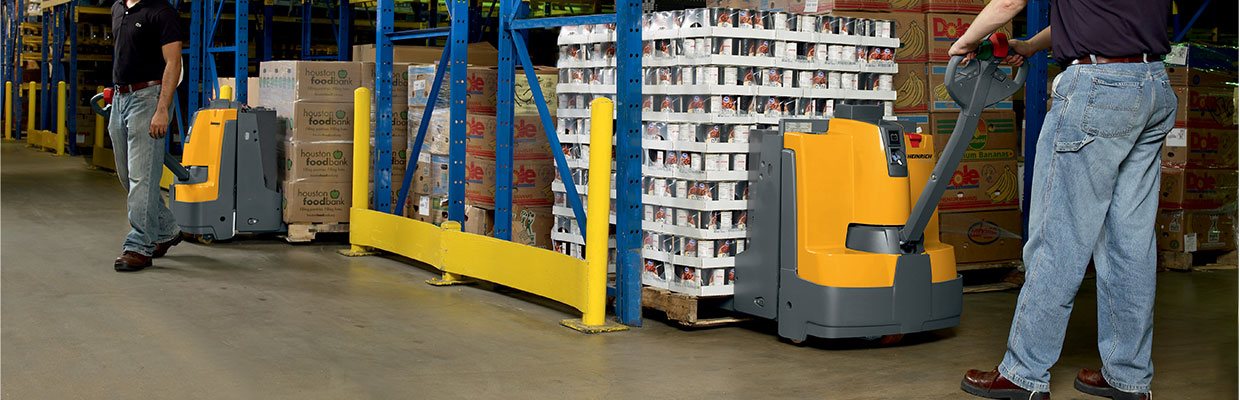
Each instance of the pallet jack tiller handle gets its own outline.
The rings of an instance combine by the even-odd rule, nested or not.
[[[945,85],[950,96],[961,108],[960,116],[948,141],[905,225],[900,229],[900,244],[907,251],[916,251],[922,240],[926,226],[933,215],[938,203],[976,130],[980,115],[984,108],[1010,97],[1024,85],[1029,63],[1023,63],[1012,77],[999,67],[1010,51],[1007,38],[1003,33],[994,33],[980,45],[971,61],[965,62],[964,56],[953,56],[947,65],[945,77]]]
[[[113,88],[105,88],[103,92],[98,93],[91,98],[89,102],[92,109],[95,113],[109,119],[111,113],[113,94]],[[164,166],[168,168],[179,181],[186,181],[190,180],[191,176],[188,170],[183,166],[179,162],[171,153],[165,151],[165,156],[163,162]]]

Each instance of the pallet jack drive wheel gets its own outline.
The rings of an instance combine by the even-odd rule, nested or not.
[[[211,245],[215,240],[214,236],[209,234],[203,235],[194,235],[192,239],[196,242],[203,245]]]
[[[866,339],[881,347],[893,346],[901,342],[904,338],[904,334],[893,334],[889,335],[885,335],[876,337],[867,337]]]

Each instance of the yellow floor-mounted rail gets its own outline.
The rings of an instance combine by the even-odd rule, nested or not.
[[[13,139],[13,133],[12,118],[13,114],[12,110],[13,108],[12,97],[13,86],[12,82],[4,82],[4,126],[3,135],[4,139],[10,140]]]
[[[556,252],[481,235],[462,232],[459,222],[449,221],[439,226],[393,214],[370,210],[366,184],[370,165],[370,91],[361,87],[355,91],[353,203],[350,224],[350,249],[342,253],[353,255],[365,254],[368,249],[384,250],[423,262],[442,271],[443,277],[427,282],[439,285],[458,283],[473,279],[492,282],[547,298],[573,307],[582,312],[583,318],[561,321],[563,325],[587,333],[626,330],[624,326],[607,322],[605,316],[607,268],[611,139],[614,104],[609,100],[592,102],[591,160],[586,245],[587,261]]]
[[[36,86],[31,81],[30,90],[30,107],[28,114],[27,144],[31,146],[53,152],[57,155],[65,155],[66,138],[68,137],[66,104],[68,98],[66,82],[61,81],[57,83],[57,109],[61,112],[57,112],[56,131],[38,130],[34,129],[34,115],[36,95]]]

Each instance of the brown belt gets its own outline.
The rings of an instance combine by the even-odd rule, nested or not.
[[[150,81],[126,85],[117,85],[116,89],[119,94],[126,94],[153,86],[161,84],[161,81],[157,80]]]
[[[1076,59],[1072,64],[1099,64],[1122,63],[1141,63],[1159,60],[1159,58],[1155,56],[1145,55],[1135,55],[1133,56],[1114,57],[1092,56],[1086,56]]]

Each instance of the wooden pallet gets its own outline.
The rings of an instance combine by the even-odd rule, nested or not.
[[[319,233],[347,233],[349,230],[349,224],[345,223],[289,223],[287,232],[284,237],[287,242],[292,243],[305,243],[314,241]]]
[[[700,297],[679,293],[672,292],[668,290],[650,287],[643,287],[642,294],[642,304],[644,308],[648,308],[664,312],[668,320],[676,322],[683,326],[696,328],[713,327],[745,321],[746,318],[737,317],[721,309],[718,304],[725,301],[730,297]]]
[[[1008,260],[1006,261],[975,263],[965,263],[957,265],[957,271],[973,278],[966,281],[977,279],[979,274],[986,279],[982,282],[972,282],[964,287],[964,294],[1003,291],[1021,287],[1024,280],[1024,273],[1019,269],[1022,265],[1022,260]],[[1007,271],[1005,274],[1000,271]]]
[[[1158,270],[1188,271],[1210,269],[1234,269],[1237,263],[1237,251],[1209,250],[1204,250],[1189,253],[1183,252],[1158,252]]]

